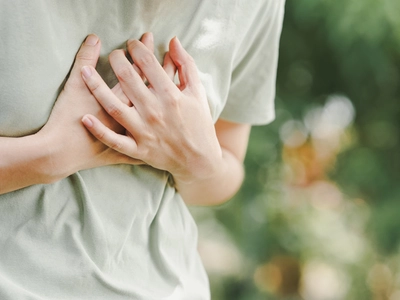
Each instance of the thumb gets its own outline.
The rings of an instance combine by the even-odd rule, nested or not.
[[[81,46],[76,56],[68,81],[73,81],[69,83],[75,83],[79,85],[85,85],[81,77],[81,70],[83,66],[91,66],[95,68],[100,55],[100,51],[101,45],[100,39],[94,34],[89,34],[86,38],[84,42]]]

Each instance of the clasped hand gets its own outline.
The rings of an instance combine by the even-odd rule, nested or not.
[[[222,152],[215,131],[204,88],[198,76],[197,68],[193,59],[184,49],[176,37],[170,41],[169,48],[162,67],[151,51],[142,42],[135,40],[128,41],[128,51],[135,64],[131,64],[122,50],[113,51],[109,58],[111,66],[119,81],[119,87],[113,91],[106,85],[93,66],[85,66],[81,69],[83,78],[88,88],[107,113],[127,131],[122,132],[105,125],[99,118],[92,114],[87,114],[81,119],[87,129],[99,140],[110,148],[137,161],[141,161],[158,169],[169,171],[176,179],[185,182],[205,179],[213,173],[222,156]],[[177,86],[173,81],[176,71],[178,72],[179,82]],[[116,93],[115,90],[122,90],[123,93]]]

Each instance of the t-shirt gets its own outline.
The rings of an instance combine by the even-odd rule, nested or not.
[[[195,223],[181,197],[168,183],[168,173],[147,166],[115,165],[80,171],[56,183],[36,185],[0,195],[0,299],[210,299],[208,280],[197,251],[197,231]],[[108,62],[108,55],[113,49],[124,48],[127,39],[138,38],[147,30],[154,33],[156,57],[161,61],[171,38],[177,36],[196,62],[202,82],[205,87],[213,120],[220,118],[239,123],[266,124],[274,118],[275,81],[279,39],[283,15],[284,0],[127,0],[123,1],[89,0],[84,1],[72,0],[54,1],[46,0],[14,1],[2,0],[0,14],[0,136],[19,137],[37,132],[46,122],[82,41],[90,33],[96,33],[102,41],[101,56],[97,68],[111,88],[117,81]]]

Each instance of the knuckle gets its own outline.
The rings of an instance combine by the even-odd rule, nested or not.
[[[169,97],[175,97],[175,86],[173,85],[166,85],[162,87],[162,89],[163,95],[167,95]]]
[[[105,139],[106,135],[105,131],[103,130],[99,131],[98,130],[95,134],[96,138],[97,138],[101,141],[103,141]]]
[[[156,124],[161,123],[163,120],[163,116],[161,112],[153,109],[153,110],[148,111],[147,118],[148,123],[153,125]]]
[[[154,55],[151,53],[146,52],[141,55],[134,61],[140,66],[138,67],[143,67],[150,66],[156,63],[156,59]]]
[[[89,82],[89,84],[88,84],[90,88],[90,89],[93,93],[97,93],[100,89],[101,85],[100,84],[97,80],[92,80],[94,81]]]
[[[123,149],[123,147],[122,143],[121,143],[117,141],[112,141],[110,144],[110,148],[119,152]]]
[[[177,95],[171,94],[172,95],[168,97],[164,102],[166,102],[167,105],[173,108],[177,108],[178,107],[180,102],[180,98]]]
[[[84,49],[84,50],[79,51],[76,56],[76,60],[79,61],[89,61],[93,60],[94,56],[92,51],[88,51],[88,49]]]
[[[117,106],[114,104],[110,104],[108,108],[107,109],[107,113],[114,118],[117,117],[121,116],[123,113],[121,109]]]
[[[130,80],[134,75],[132,74],[135,72],[133,68],[130,66],[122,66],[116,71],[116,75],[119,81],[126,82]]]

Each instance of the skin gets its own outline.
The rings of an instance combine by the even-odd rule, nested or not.
[[[176,38],[172,39],[162,67],[157,61],[152,52],[153,39],[151,34],[145,34],[141,42],[136,40],[128,41],[128,51],[136,64],[131,64],[122,50],[113,51],[109,57],[111,65],[120,82],[110,90],[95,70],[100,51],[100,40],[94,35],[89,35],[79,51],[69,78],[59,97],[47,123],[36,135],[19,138],[0,138],[0,193],[5,193],[34,184],[55,182],[80,170],[107,165],[124,163],[133,164],[148,164],[156,168],[170,172],[175,180],[176,187],[186,203],[194,205],[212,205],[219,204],[229,199],[239,188],[243,180],[243,163],[250,131],[250,125],[233,123],[219,119],[214,126],[210,113],[204,89],[199,79],[195,63]],[[177,87],[172,80],[177,71],[181,84]],[[148,81],[148,85],[144,84],[144,79]],[[29,154],[23,149],[30,149]]]

